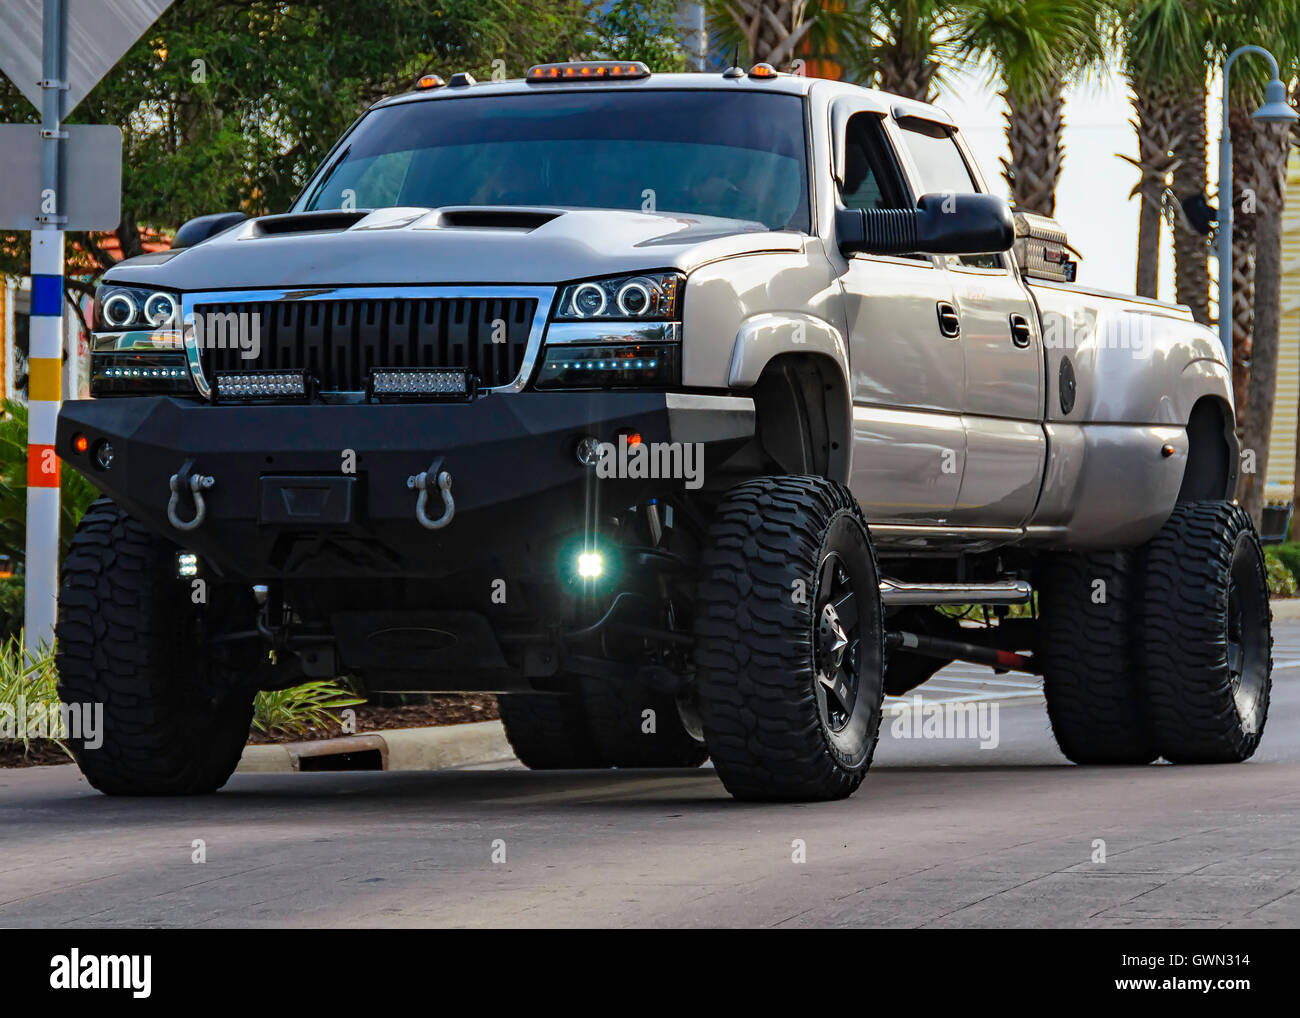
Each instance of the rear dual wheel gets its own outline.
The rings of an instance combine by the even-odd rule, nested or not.
[[[1046,698],[1057,744],[1071,761],[1088,764],[1140,764],[1161,757],[1174,763],[1223,763],[1247,760],[1257,749],[1267,716],[1271,687],[1271,620],[1264,555],[1248,514],[1234,502],[1180,502],[1158,534],[1140,550],[1063,556],[1048,565],[1040,587]]]
[[[571,680],[581,693],[513,694],[499,696],[498,703],[507,738],[520,761],[531,769],[652,768],[698,767],[708,756],[700,733],[692,730],[689,706],[682,710],[671,695],[645,690],[629,682],[582,677]]]

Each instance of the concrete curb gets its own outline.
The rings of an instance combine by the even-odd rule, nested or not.
[[[1279,621],[1300,619],[1300,598],[1272,599],[1271,604],[1274,620]]]
[[[393,730],[308,742],[246,746],[235,773],[287,773],[303,771],[351,770],[428,771],[513,760],[514,756],[499,720],[454,725]]]

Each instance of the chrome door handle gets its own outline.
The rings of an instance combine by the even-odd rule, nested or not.
[[[936,306],[938,321],[941,334],[948,338],[957,338],[960,334],[960,318],[954,305],[946,301],[939,301]]]
[[[1009,318],[1010,322],[1011,339],[1014,345],[1019,348],[1028,348],[1032,342],[1032,330],[1026,317],[1020,314],[1012,313]]]

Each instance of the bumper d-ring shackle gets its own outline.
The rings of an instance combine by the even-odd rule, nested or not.
[[[212,488],[216,482],[214,477],[195,473],[189,474],[187,483],[194,505],[195,513],[192,519],[186,521],[181,519],[179,514],[182,486],[187,484],[181,478],[187,472],[184,466],[180,473],[171,475],[169,482],[171,495],[167,508],[167,519],[177,529],[183,531],[192,531],[202,525],[206,518],[207,507],[202,492]]]
[[[436,460],[428,470],[407,478],[407,488],[419,491],[415,512],[418,522],[424,527],[431,530],[438,530],[444,528],[451,522],[455,512],[455,503],[451,493],[452,477],[448,471],[438,469],[440,463]],[[430,518],[426,512],[431,481],[433,477],[441,496],[443,507],[442,515],[435,519]]]
[[[183,532],[194,531],[206,521],[207,507],[203,492],[215,486],[216,480],[210,475],[189,472],[189,463],[169,478],[171,495],[166,510],[167,517],[172,526]],[[415,513],[418,522],[427,529],[439,530],[451,523],[455,512],[455,502],[451,493],[452,477],[448,470],[438,470],[439,463],[435,462],[428,470],[407,478],[407,488],[418,491]],[[431,476],[436,478],[435,483],[443,504],[442,514],[436,519],[430,517],[427,512]],[[188,488],[194,504],[194,516],[188,520],[181,519],[182,490]]]

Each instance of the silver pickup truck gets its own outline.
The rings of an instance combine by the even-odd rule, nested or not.
[[[88,780],[108,794],[188,794],[220,788],[240,757],[255,692],[346,673],[368,691],[493,691],[518,757],[532,768],[715,766],[728,791],[743,799],[812,800],[848,796],[864,778],[878,741],[884,696],[909,692],[955,659],[1043,675],[1051,724],[1063,753],[1080,764],[1236,762],[1255,752],[1268,711],[1271,641],[1265,564],[1248,516],[1231,500],[1239,464],[1229,370],[1215,338],[1182,308],[1088,289],[1059,230],[989,195],[958,128],[940,109],[846,84],[734,67],[722,74],[658,75],[633,62],[535,66],[522,81],[424,76],[410,92],[375,104],[344,134],[287,213],[254,219],[223,213],[186,223],[171,250],[127,260],[106,274],[96,296],[91,399],[63,405],[57,452],[106,494],[83,518],[64,568],[58,636],[62,696],[106,704],[102,747],[72,744]]]

